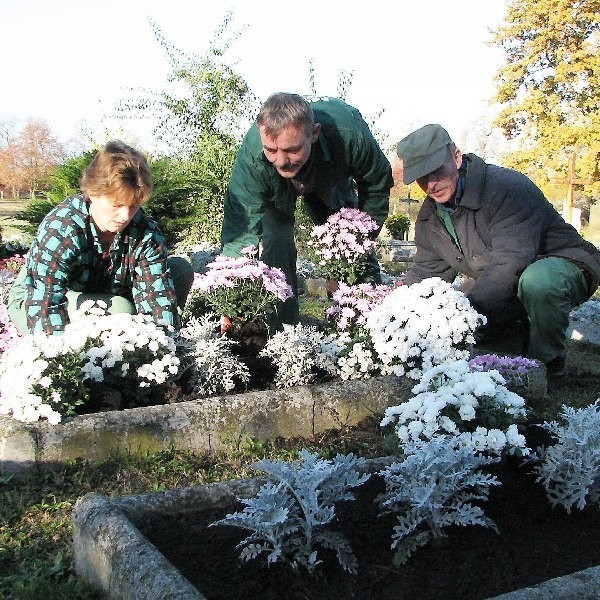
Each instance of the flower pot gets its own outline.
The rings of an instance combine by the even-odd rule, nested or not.
[[[236,325],[226,333],[232,339],[236,341],[239,345],[234,351],[241,356],[247,356],[256,357],[265,346],[268,339],[268,328],[265,322],[259,318],[255,319],[241,325]]]

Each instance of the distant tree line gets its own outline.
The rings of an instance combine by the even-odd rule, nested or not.
[[[54,170],[58,166],[66,159],[66,153],[64,147],[52,134],[48,125],[44,120],[29,120],[18,130],[15,121],[7,121],[0,124],[0,186],[1,196],[5,198],[19,198],[23,196],[35,198],[36,193],[44,189],[48,178]]]

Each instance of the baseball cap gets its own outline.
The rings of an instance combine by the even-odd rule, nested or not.
[[[447,131],[438,124],[428,124],[413,132],[401,140],[397,145],[397,153],[403,162],[403,183],[408,184],[434,171],[443,164],[447,156],[447,147],[452,141]]]

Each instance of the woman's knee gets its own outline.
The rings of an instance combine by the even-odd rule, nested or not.
[[[177,303],[180,308],[184,306],[193,283],[195,273],[192,265],[187,259],[178,256],[168,257],[167,262],[177,299]]]

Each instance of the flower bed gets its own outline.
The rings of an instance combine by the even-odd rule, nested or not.
[[[231,527],[205,527],[235,506],[235,498],[254,493],[262,480],[245,480],[111,500],[93,494],[79,501],[74,514],[76,567],[78,574],[104,588],[110,598],[122,597],[135,588],[137,599],[163,597],[171,592],[174,598],[203,598],[236,600],[240,598],[346,600],[352,597],[368,599],[481,599],[529,586],[542,585],[538,597],[558,599],[582,597],[600,584],[600,567],[554,584],[544,581],[596,565],[600,554],[600,519],[597,508],[566,515],[563,510],[553,510],[544,495],[544,489],[523,469],[507,464],[493,468],[503,483],[494,489],[485,506],[486,512],[496,523],[501,535],[484,528],[455,528],[443,543],[418,550],[404,567],[391,567],[390,537],[394,522],[390,517],[378,517],[371,498],[383,488],[380,481],[374,480],[357,493],[359,500],[340,508],[335,526],[347,534],[358,558],[359,568],[357,576],[342,571],[332,555],[315,578],[301,576],[279,563],[267,568],[253,562],[240,566],[235,545],[245,534]]]

